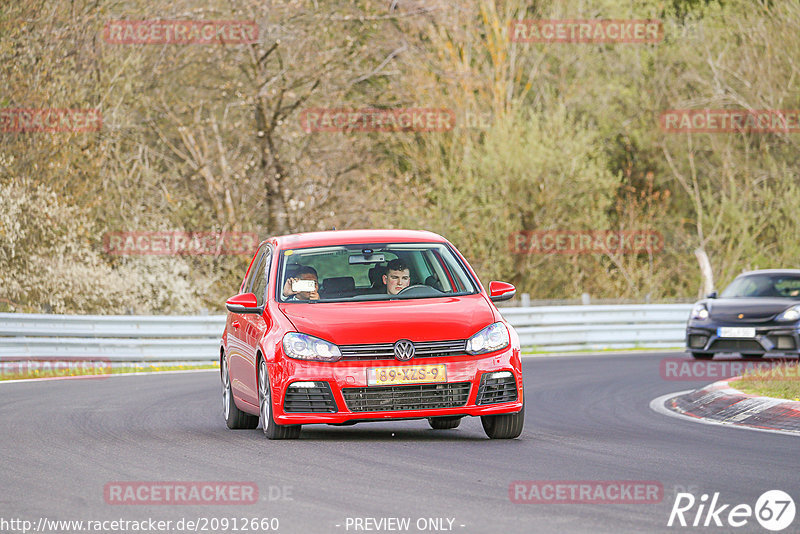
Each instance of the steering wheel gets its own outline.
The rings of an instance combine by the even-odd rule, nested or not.
[[[413,289],[418,288],[423,288],[434,289],[429,286],[422,284],[414,284],[416,285],[411,285],[403,289],[397,293],[397,295],[401,295],[406,292]]]

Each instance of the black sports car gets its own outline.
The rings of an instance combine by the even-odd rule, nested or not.
[[[799,356],[800,339],[798,335],[800,327],[800,270],[759,270],[740,274],[718,297],[716,291],[695,304],[687,324],[686,335],[687,350],[697,359],[712,359],[715,353],[740,353],[744,358],[760,357],[767,353],[776,353]]]

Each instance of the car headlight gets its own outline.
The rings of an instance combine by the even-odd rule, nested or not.
[[[797,305],[786,310],[777,316],[776,319],[778,321],[797,321],[800,317],[800,305]]]
[[[707,308],[705,304],[699,303],[693,307],[691,314],[691,319],[697,319],[704,320],[709,317],[709,313]]]
[[[283,340],[283,346],[285,354],[289,357],[297,359],[331,362],[338,361],[341,357],[341,352],[338,346],[321,339],[302,333],[291,332],[284,335]]]
[[[486,327],[468,339],[466,346],[466,352],[475,355],[495,351],[509,346],[509,335],[507,327],[501,322],[496,322]]]

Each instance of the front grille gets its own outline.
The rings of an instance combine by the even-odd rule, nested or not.
[[[284,400],[284,411],[288,413],[335,413],[338,411],[330,386],[327,382],[317,382],[315,387],[288,387],[286,393]]]
[[[512,402],[517,400],[517,385],[514,377],[510,376],[495,378],[490,377],[491,373],[486,373],[482,375],[476,401],[478,405],[492,404],[508,402]]]
[[[470,382],[454,383],[372,387],[343,388],[342,392],[348,409],[353,412],[388,411],[426,409],[465,407],[470,393]]]
[[[376,344],[342,345],[339,347],[342,354],[342,360],[358,361],[365,360],[394,360],[394,343],[378,343]],[[415,350],[415,358],[432,358],[466,354],[466,340],[449,340],[442,341],[414,342]]]
[[[758,342],[750,340],[722,339],[719,339],[714,342],[710,348],[719,351],[744,352],[756,352],[754,353],[764,352],[765,349]]]

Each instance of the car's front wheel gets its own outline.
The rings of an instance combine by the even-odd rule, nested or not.
[[[516,438],[521,434],[524,424],[524,403],[522,408],[518,413],[485,416],[481,416],[482,425],[487,436],[492,439],[512,439]]]
[[[220,362],[221,368],[222,391],[223,399],[223,414],[228,428],[233,429],[255,429],[258,425],[258,417],[244,412],[238,409],[233,398],[229,371],[226,357],[223,355]]]
[[[299,437],[301,429],[301,425],[280,425],[275,422],[272,413],[271,392],[265,359],[259,359],[258,375],[259,403],[262,426],[265,435],[269,440],[288,439],[295,439]]]
[[[713,357],[713,353],[712,353],[691,352],[693,353],[691,353],[693,357],[694,358],[698,360],[711,360]]]
[[[431,428],[439,430],[440,429],[452,429],[457,428],[460,424],[462,417],[460,416],[453,416],[449,417],[443,416],[441,417],[429,417],[428,421]]]

